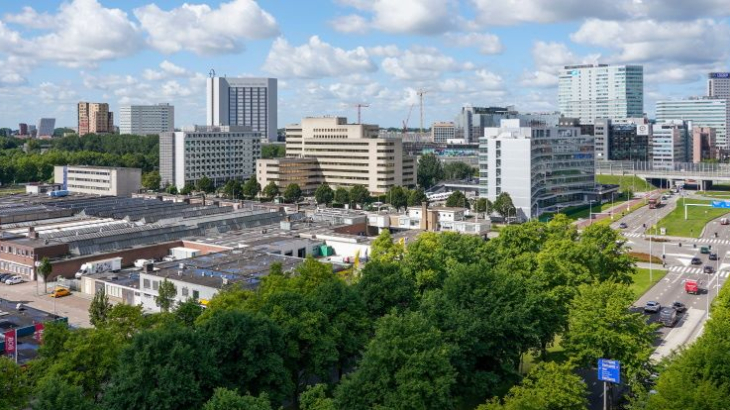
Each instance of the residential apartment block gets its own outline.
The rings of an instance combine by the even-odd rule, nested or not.
[[[728,99],[704,97],[697,97],[688,99],[665,101],[658,101],[656,107],[656,122],[661,123],[672,120],[678,120],[691,121],[693,126],[706,127],[714,128],[716,133],[716,142],[718,147],[724,150],[729,149],[727,131],[730,120],[730,104]]]
[[[324,182],[333,187],[350,187],[363,184],[372,194],[384,194],[391,186],[410,186],[416,184],[416,158],[404,154],[402,140],[398,138],[380,138],[378,125],[348,124],[345,117],[318,117],[316,118],[304,118],[300,124],[286,126],[286,159],[258,161],[256,176],[258,181],[263,187],[273,180],[282,189],[291,183],[297,183],[306,191],[305,187],[315,187]],[[307,179],[303,187],[301,181],[305,174]]]
[[[78,102],[78,135],[81,136],[88,134],[95,134],[114,133],[113,112],[109,111],[109,105],[106,103],[100,103]]]
[[[137,193],[141,188],[141,169],[137,168],[109,167],[79,166],[54,166],[54,183],[63,184],[68,191],[72,192],[96,195],[125,196],[129,196],[133,193]]]
[[[213,77],[207,79],[207,125],[214,126],[249,126],[253,131],[258,132],[266,139],[277,142],[277,78],[239,78]]]
[[[559,76],[558,100],[560,112],[567,117],[579,118],[582,124],[591,124],[598,118],[614,119],[643,117],[643,67],[636,65],[623,65],[590,64],[584,65],[565,66]]]
[[[163,186],[170,184],[182,189],[186,184],[196,184],[199,179],[205,176],[211,179],[217,187],[230,179],[245,180],[254,175],[256,167],[256,161],[261,155],[261,133],[254,131],[250,127],[236,126],[192,126],[177,132],[165,132],[160,134],[160,168],[161,182]]]
[[[120,134],[149,135],[156,135],[163,132],[174,132],[174,105],[166,104],[148,105],[130,105],[120,107],[120,119],[119,128]]]

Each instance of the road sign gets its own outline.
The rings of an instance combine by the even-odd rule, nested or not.
[[[717,200],[713,200],[711,203],[712,207],[715,208],[730,208],[730,201]]]
[[[620,362],[616,360],[602,359],[598,359],[598,376],[599,380],[606,382],[616,383],[620,383]]]

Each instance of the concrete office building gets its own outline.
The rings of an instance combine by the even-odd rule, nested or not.
[[[477,143],[484,134],[485,127],[498,127],[501,119],[515,118],[517,114],[513,106],[503,107],[476,107],[469,105],[465,105],[455,119],[456,134],[455,139],[462,139],[467,143]]]
[[[591,124],[598,118],[614,119],[643,117],[643,67],[635,65],[608,65],[604,64],[592,65],[583,65],[565,66],[559,76],[558,100],[560,112],[567,117],[579,118],[582,124]]]
[[[659,169],[674,170],[676,165],[689,162],[691,153],[688,150],[689,141],[688,128],[688,122],[680,120],[669,120],[664,122],[653,124],[652,129],[651,150],[652,164],[654,169]]]
[[[149,135],[156,135],[163,132],[174,132],[174,106],[165,103],[154,105],[132,105],[120,107],[120,121],[119,130],[120,134]]]
[[[730,104],[727,99],[703,97],[696,97],[688,99],[667,101],[658,101],[656,107],[656,123],[662,123],[671,120],[680,120],[691,121],[693,126],[706,127],[710,127],[715,129],[717,146],[723,150],[729,149],[727,131],[728,123],[730,123]]]
[[[501,193],[506,192],[510,195],[517,210],[516,218],[523,220],[538,216],[544,212],[555,212],[565,207],[586,203],[594,198],[597,193],[594,182],[595,165],[594,160],[594,142],[592,136],[581,134],[579,127],[547,126],[526,127],[517,119],[501,120],[501,127],[490,127],[485,130],[485,135],[480,141],[479,167],[480,171],[480,196],[494,201]]]
[[[180,190],[187,184],[196,184],[199,179],[205,176],[211,179],[217,187],[230,179],[245,180],[254,175],[256,168],[256,161],[261,155],[261,133],[254,131],[250,127],[236,126],[193,126],[185,128],[181,131],[160,133],[160,172],[162,185],[173,184]]]
[[[628,119],[596,119],[594,124],[595,152],[597,161],[649,161],[651,126],[646,118],[632,118]]]
[[[714,129],[709,127],[696,127],[692,127],[691,148],[691,161],[694,163],[699,163],[705,160],[711,160],[718,159],[718,150],[716,144],[716,134]]]
[[[28,125],[25,123],[19,123],[19,126],[18,135],[23,136],[29,135],[28,132]]]
[[[254,132],[259,132],[266,139],[271,142],[277,141],[277,78],[239,78],[213,77],[207,79],[207,125],[214,126],[250,126]]]
[[[454,122],[434,122],[431,127],[432,137],[432,141],[436,143],[446,143],[450,140],[456,139],[456,130]]]
[[[37,129],[37,138],[48,138],[52,137],[55,129],[55,118],[40,118],[38,122]]]
[[[304,118],[300,124],[286,126],[286,160],[278,159],[257,162],[257,180],[263,187],[273,180],[280,188],[284,188],[290,183],[298,182],[304,168],[308,176],[307,187],[324,182],[333,187],[350,187],[363,184],[372,194],[383,194],[392,186],[411,186],[416,184],[416,158],[403,154],[403,141],[399,138],[380,138],[378,125],[356,124],[348,124],[345,117],[319,117],[315,118]],[[295,171],[287,173],[281,171],[287,167],[294,167]],[[311,161],[316,159],[316,169]]]
[[[124,196],[125,197],[137,192],[141,189],[141,169],[137,168],[107,167],[81,166],[54,166],[54,182],[60,184],[65,184],[67,190],[71,192],[98,195]]]
[[[730,72],[713,72],[708,74],[708,79],[707,96],[717,98],[730,99]]]
[[[108,103],[100,103],[78,102],[78,135],[81,136],[88,134],[101,134],[114,132],[113,113],[109,109]]]

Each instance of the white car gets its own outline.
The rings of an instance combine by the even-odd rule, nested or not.
[[[5,280],[5,284],[9,285],[18,284],[23,282],[23,278],[20,276],[17,275]]]

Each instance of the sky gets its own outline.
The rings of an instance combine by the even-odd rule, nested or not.
[[[477,106],[513,105],[520,111],[557,111],[557,74],[561,66],[580,63],[642,64],[645,72],[645,111],[652,117],[656,101],[705,94],[707,72],[730,70],[730,0],[242,0],[181,2],[169,0],[0,0],[0,127],[17,128],[20,122],[35,124],[40,117],[56,117],[58,126],[75,126],[77,101],[108,102],[115,113],[120,105],[170,103],[176,107],[176,127],[205,123],[205,79],[213,69],[219,76],[262,76],[279,78],[278,127],[297,122],[304,116],[339,115],[356,121],[358,103],[371,105],[362,111],[363,122],[400,127],[411,111],[409,127],[419,126],[418,89],[424,90],[424,124],[453,119],[465,103]]]

